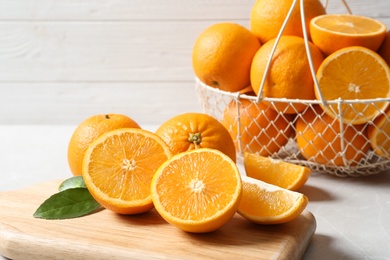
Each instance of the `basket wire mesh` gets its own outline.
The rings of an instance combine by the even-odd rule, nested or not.
[[[343,114],[347,109],[359,116],[360,109],[376,109],[379,115],[383,116],[390,121],[385,112],[380,109],[383,102],[390,103],[390,98],[347,100],[339,98],[335,100],[325,100],[320,91],[310,52],[308,35],[306,30],[303,0],[294,0],[276,39],[261,84],[259,94],[254,96],[237,92],[227,92],[206,85],[197,78],[195,80],[195,88],[204,112],[222,121],[226,109],[233,104],[236,112],[234,122],[227,127],[233,137],[237,150],[238,160],[243,160],[244,152],[251,152],[263,155],[308,167],[316,172],[327,173],[341,177],[351,176],[355,177],[376,174],[390,168],[390,151],[385,151],[385,156],[380,156],[371,149],[362,149],[353,145],[359,139],[365,146],[370,147],[370,141],[367,135],[367,127],[376,127],[378,131],[384,131],[374,125],[374,118],[363,125],[352,125],[343,121]],[[263,90],[268,72],[270,68],[271,61],[279,40],[295,6],[300,1],[302,25],[306,50],[315,87],[319,93],[319,100],[309,100],[278,98],[263,97]],[[335,140],[327,140],[325,134],[335,130],[330,126],[317,133],[316,129],[308,129],[315,132],[315,137],[326,143],[326,147],[317,148],[317,154],[310,158],[304,158],[297,144],[297,122],[304,119],[301,115],[307,110],[312,110],[315,114],[315,120],[322,120],[324,113],[320,113],[315,109],[320,105],[329,108],[335,116],[332,126],[338,125],[339,131],[332,134],[336,136]],[[277,109],[276,105],[283,103],[287,110],[300,104],[306,106],[305,111],[296,113],[293,117]],[[268,108],[258,109],[259,103],[268,103]],[[269,117],[269,110],[277,111],[278,115]],[[352,151],[356,156],[352,158],[347,158],[347,154]],[[332,158],[326,157],[324,150],[333,154]],[[351,13],[350,9],[346,2],[342,1],[348,12]],[[244,102],[250,102],[249,106],[242,107]],[[257,111],[256,114],[247,110],[252,105],[251,111]],[[385,133],[390,143],[390,133]],[[305,122],[308,128],[312,127],[309,122]],[[336,145],[341,147],[338,149],[332,149]],[[352,128],[354,135],[349,136]],[[313,140],[305,140],[310,144]],[[359,111],[355,108],[359,105]],[[284,126],[281,130],[280,125]],[[270,146],[274,148],[269,150]]]

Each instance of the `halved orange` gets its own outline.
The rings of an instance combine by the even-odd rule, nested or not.
[[[333,118],[342,118],[345,123],[358,124],[363,124],[375,118],[380,112],[385,110],[390,103],[385,101],[379,102],[364,102],[359,100],[367,99],[390,98],[390,68],[379,54],[367,48],[355,46],[341,49],[332,54],[326,58],[317,71],[317,78],[319,85],[319,90],[315,88],[316,99],[321,100],[321,95],[325,101],[335,101],[340,98],[343,100],[352,100],[359,101],[353,103],[341,102],[340,106],[341,110],[339,110],[339,104],[336,102],[332,104],[321,105],[325,112]]]
[[[388,109],[386,113],[382,114],[374,120],[373,124],[370,124],[367,129],[368,131],[368,137],[370,141],[371,146],[375,152],[377,154],[382,157],[389,158],[390,156],[390,109]]]
[[[201,233],[214,231],[222,226],[233,217],[237,209],[241,196],[241,178],[237,166],[232,159],[223,153],[215,149],[205,148],[200,148],[174,155],[172,158],[163,163],[154,176],[152,181],[151,190],[153,202],[156,209],[163,218],[169,223],[187,232]]]
[[[297,190],[303,186],[306,182],[311,174],[311,170],[304,166],[294,164],[280,160],[269,158],[271,157],[266,157],[253,153],[249,153],[245,152],[244,155],[244,165],[247,177],[248,176],[289,190]]]
[[[313,18],[310,23],[310,32],[313,43],[325,54],[328,55],[336,51],[346,47],[357,46],[365,47],[377,52],[385,37],[386,29],[386,25],[379,21],[365,16],[346,14],[325,14]]]
[[[141,213],[153,208],[152,198],[150,192],[150,185],[154,174],[158,167],[171,156],[170,149],[160,137],[146,130],[131,128],[123,128],[108,132],[102,135],[91,144],[87,150],[84,157],[82,170],[85,183],[92,196],[104,207],[117,213],[124,214],[134,214]]]
[[[242,182],[243,194],[238,209],[239,214],[248,220],[260,224],[279,224],[288,222],[294,219],[300,215],[306,207],[308,203],[308,198],[301,193],[284,189],[274,185],[246,176],[242,176]]]

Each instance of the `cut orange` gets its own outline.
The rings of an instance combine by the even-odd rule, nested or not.
[[[150,191],[150,185],[154,174],[158,167],[172,155],[169,148],[160,137],[146,130],[131,128],[124,128],[111,131],[102,135],[93,142],[87,150],[84,158],[82,171],[84,180],[88,189],[93,197],[104,207],[120,214],[135,214],[145,212],[153,207]]]
[[[365,99],[390,98],[390,71],[389,67],[383,59],[375,52],[366,48],[354,46],[342,49],[328,56],[321,65],[317,72],[317,78],[319,85],[320,93],[315,87],[315,92],[317,99],[321,100],[321,93],[325,101],[336,100],[340,98],[343,100],[358,100]],[[366,102],[341,103],[341,112],[337,103],[321,105],[327,114],[334,118],[339,118],[341,114],[344,122],[354,124],[363,124],[376,117],[380,112],[385,110],[390,102],[381,102],[370,103]]]
[[[381,115],[375,119],[373,123],[368,126],[368,137],[370,140],[371,147],[372,147],[376,154],[380,155],[378,156],[389,158],[390,156],[390,109],[388,109],[386,113]]]
[[[241,197],[241,179],[239,171],[236,165],[232,159],[218,150],[206,148],[201,148],[177,154],[163,164],[157,171],[152,181],[151,190],[153,202],[156,209],[165,220],[175,226],[185,231],[199,233],[214,231],[224,225],[228,220],[232,218],[236,211]]]
[[[280,160],[273,159],[268,157],[264,157],[257,154],[251,153],[244,153],[244,165],[247,177],[248,176],[289,190],[297,190],[305,184],[311,173],[311,170],[305,166],[297,165]]]
[[[365,47],[377,52],[385,37],[386,29],[386,25],[377,20],[368,17],[348,14],[323,14],[325,15],[318,16],[312,19],[310,23],[310,30],[312,41],[324,54],[329,55],[336,51],[346,47],[357,46]]]
[[[299,216],[306,207],[308,203],[308,198],[303,194],[278,187],[247,176],[242,176],[242,181],[243,195],[237,212],[246,219],[259,224],[279,224],[288,222]]]

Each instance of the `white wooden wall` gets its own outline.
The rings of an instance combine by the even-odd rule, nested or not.
[[[194,41],[200,32],[211,24],[220,21],[235,21],[248,27],[250,10],[255,0],[4,0],[0,0],[0,124],[76,124],[88,116],[99,113],[115,112],[128,114],[141,124],[158,124],[178,113],[189,111],[201,111],[194,88],[194,77],[191,66],[191,52]],[[390,0],[348,0],[353,13],[375,17],[383,21],[390,29]],[[340,0],[329,0],[328,12],[346,12]]]

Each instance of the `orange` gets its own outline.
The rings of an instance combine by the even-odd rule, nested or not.
[[[297,165],[281,160],[265,157],[252,153],[244,153],[244,165],[247,176],[266,182],[270,184],[276,185],[282,188],[290,190],[297,190],[303,186],[306,182],[311,174],[311,170],[305,166]]]
[[[200,113],[185,113],[173,117],[161,124],[155,133],[161,137],[168,145],[170,147],[172,154],[174,154],[199,148],[211,148],[219,150],[229,156],[234,161],[236,161],[236,150],[232,139],[226,128],[216,119],[206,114]]]
[[[251,30],[260,40],[263,44],[272,39],[276,38],[294,1],[295,0],[257,0],[252,8],[250,16],[250,26]],[[303,37],[302,25],[300,11],[299,1],[295,1],[298,3],[295,6],[291,16],[283,32],[283,35],[290,35]],[[325,9],[319,0],[304,0],[305,20],[308,34],[309,32],[309,24],[311,19],[319,15],[325,14]]]
[[[232,100],[224,110],[222,117],[221,122],[229,131],[235,144],[237,152],[255,152],[265,156],[267,156],[279,151],[281,147],[286,144],[293,131],[292,125],[289,122],[293,120],[292,115],[284,115],[280,114],[274,110],[267,104],[263,102],[258,103],[247,99],[241,99],[238,101]]]
[[[85,152],[90,144],[98,137],[102,134],[115,129],[122,128],[140,128],[140,126],[132,119],[125,115],[119,114],[101,114],[97,115],[94,115],[86,119],[77,126],[72,135],[68,145],[68,163],[71,171],[74,176],[82,175],[82,163]]]
[[[382,157],[389,158],[390,156],[390,108],[385,112],[387,113],[382,114],[375,119],[373,123],[368,125],[368,137],[370,141],[371,146],[375,152],[377,154]]]
[[[317,78],[319,85],[319,91],[315,87],[315,93],[318,100],[321,100],[321,96],[326,101],[336,100],[340,98],[343,100],[354,100],[384,98],[390,98],[390,71],[389,67],[383,59],[378,54],[371,50],[363,47],[354,46],[342,49],[333,53],[326,58],[320,67],[317,72]],[[375,104],[366,102],[358,102],[352,103],[343,102],[340,106],[341,110],[339,110],[339,106],[336,101],[322,106],[326,113],[335,118],[342,113],[343,122],[354,124],[363,124],[375,118],[380,112],[385,110],[390,102],[376,102]]]
[[[310,23],[310,30],[312,41],[325,55],[329,55],[334,52],[343,48],[353,46],[359,46],[368,48],[376,52],[385,38],[386,28],[385,24],[377,20],[368,17],[348,14],[326,14],[324,15],[318,16],[312,19]]]
[[[294,219],[300,215],[306,207],[308,203],[308,198],[303,194],[278,187],[247,176],[242,176],[242,184],[243,194],[237,212],[246,219],[259,224],[279,224],[288,222]]]
[[[276,98],[297,99],[310,100],[315,99],[314,90],[313,86],[314,82],[310,69],[306,51],[304,39],[296,36],[282,36],[279,41],[275,52],[272,58],[269,71],[268,72],[263,90],[263,97]],[[251,79],[251,84],[257,96],[259,93],[264,73],[268,63],[276,38],[264,44],[258,51],[255,56],[252,63],[250,75]],[[275,102],[276,109],[285,113],[297,113],[303,110],[306,106],[300,103],[289,106],[287,102]],[[322,53],[313,44],[309,43],[311,55],[313,60],[314,69],[317,70],[323,60]]]
[[[385,60],[389,67],[390,65],[390,30],[388,31],[387,32],[384,41],[383,41],[381,46],[378,51],[378,54]]]
[[[363,158],[364,158],[370,147],[367,137],[367,128],[363,125],[358,125],[342,124],[337,120],[324,113],[322,109],[318,106],[314,106],[314,109],[309,108],[299,116],[296,122],[296,141],[302,155],[305,159],[321,164],[331,166],[352,166],[357,164]]]
[[[236,211],[241,197],[241,179],[239,171],[235,163],[227,156],[218,150],[206,148],[202,148],[181,153],[174,156],[161,165],[154,175],[151,186],[151,191],[153,202],[157,211],[166,221],[179,228],[185,231],[198,233],[209,232],[213,231],[223,226],[226,222],[232,218]]]
[[[159,166],[164,162],[171,157],[170,149],[160,137],[146,130],[134,128],[120,128],[122,129],[113,130],[104,134],[99,137],[90,145],[85,154],[82,171],[85,183],[90,193],[102,206],[119,214],[134,214],[141,213],[153,208],[150,187],[153,175]]]
[[[226,91],[235,92],[247,87],[250,83],[249,73],[252,60],[256,52],[261,46],[256,36],[246,28],[238,24],[234,23],[223,22],[214,24],[204,30],[197,38],[194,45],[192,55],[192,63],[195,74],[202,82],[210,86]]]

